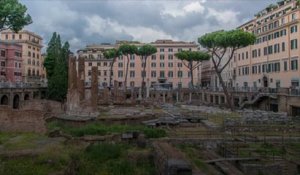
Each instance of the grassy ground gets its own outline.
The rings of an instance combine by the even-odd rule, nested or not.
[[[141,125],[119,125],[115,124],[111,125],[106,125],[98,123],[87,124],[83,126],[79,127],[75,127],[61,122],[53,121],[48,124],[49,131],[50,130],[56,128],[60,129],[64,132],[76,137],[78,137],[86,135],[105,135],[113,133],[122,133],[130,131],[138,131],[144,133],[147,138],[157,138],[163,137],[167,136],[165,130],[156,128],[151,128]]]
[[[225,119],[239,119],[240,117],[241,116],[237,113],[233,113],[235,112],[231,113],[224,113],[208,114],[202,114],[207,117],[208,121],[212,122],[219,126],[222,126],[224,122]]]
[[[195,145],[183,144],[182,144],[177,146],[182,152],[186,154],[186,155],[192,162],[198,168],[203,172],[207,174],[214,174],[214,172],[210,166],[204,162],[203,158],[201,156],[201,152]]]
[[[34,148],[39,147],[40,151],[36,154],[25,156],[19,156],[12,158],[5,156],[0,156],[0,174],[6,175],[34,175],[32,174],[43,175],[60,173],[65,174],[75,174],[90,175],[94,174],[105,175],[129,175],[133,174],[146,175],[156,175],[153,161],[150,155],[150,149],[141,149],[129,144],[110,144],[106,143],[98,144],[93,144],[87,147],[83,144],[78,143],[76,144],[60,142],[52,142],[50,138],[36,134],[22,134],[0,133],[0,138],[1,142],[0,147],[0,151],[6,150],[6,155],[10,152],[2,145],[6,145],[16,138],[23,138],[22,142],[27,144],[19,144],[17,150],[28,149],[27,143],[33,142],[29,145]],[[40,148],[40,142],[45,142],[45,137],[47,140],[48,145]]]

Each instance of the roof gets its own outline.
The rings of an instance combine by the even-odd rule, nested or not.
[[[38,38],[41,40],[43,40],[43,38],[39,35],[33,32],[26,30],[22,30],[17,33],[12,31],[13,30],[5,30],[0,33],[4,34],[9,33],[13,33],[17,34],[26,33]]]

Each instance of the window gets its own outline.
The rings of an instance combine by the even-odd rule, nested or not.
[[[30,65],[31,64],[31,60],[29,58],[28,60],[28,64]]]
[[[134,83],[135,85],[134,81],[131,81],[130,83],[130,87],[134,87]]]
[[[135,67],[135,63],[133,62],[131,62],[130,65],[131,68]],[[122,65],[121,67],[123,67],[123,62]],[[120,64],[120,63],[119,62],[119,64]]]
[[[22,34],[19,34],[19,38],[21,41],[22,37]]]
[[[273,46],[268,46],[268,54],[272,54],[273,52]]]
[[[91,71],[89,70],[88,72],[88,76],[91,76]]]
[[[163,78],[165,77],[165,72],[164,71],[160,71],[160,77]]]
[[[156,55],[152,55],[151,58],[151,60],[156,60]]]
[[[168,65],[168,67],[173,67],[173,63],[171,62],[169,62]]]
[[[297,39],[293,39],[292,41],[291,39],[291,50],[297,49]]]
[[[182,48],[178,48],[178,52],[181,52],[182,50]]]
[[[101,63],[97,63],[98,68],[100,65],[101,67]]]
[[[264,55],[267,55],[268,53],[268,48],[266,47],[264,47]]]
[[[1,50],[1,54],[0,52],[1,57],[5,57],[6,53],[5,50]]]
[[[14,41],[15,39],[15,35],[13,33],[12,38]]]
[[[285,42],[282,42],[282,50],[284,53],[285,49]]]
[[[135,55],[130,55],[130,60],[135,60]]]
[[[293,33],[297,32],[297,25],[293,26],[290,28],[292,34]]]
[[[118,77],[121,78],[123,77],[123,71],[118,71]]]
[[[246,59],[248,59],[248,50],[246,53]]]
[[[242,60],[244,60],[244,53],[242,53]]]
[[[168,50],[169,52],[173,52],[173,48],[169,48]]]
[[[284,71],[287,71],[288,69],[288,62],[286,61],[284,61]]]
[[[98,72],[98,76],[101,76],[101,71],[99,70]]]
[[[292,21],[295,20],[296,20],[296,14],[294,12],[292,15]]]
[[[281,20],[281,24],[282,26],[285,22],[285,19],[283,17]]]
[[[168,77],[173,77],[173,71],[169,71],[168,73]]]
[[[141,71],[141,77],[146,77],[146,71]]]
[[[164,52],[164,48],[160,48],[160,52]]]
[[[164,63],[161,62],[160,65],[160,67],[165,67]]]
[[[130,76],[131,78],[135,77],[135,71],[130,71]]]
[[[182,71],[178,71],[178,77],[183,77],[183,72]]]
[[[89,62],[89,66],[91,67],[92,66],[92,62]]]
[[[178,67],[182,67],[182,63],[178,63]]]
[[[258,49],[258,57],[262,56],[261,55],[261,49]]]
[[[8,40],[8,35],[6,33],[6,40]]]
[[[298,70],[298,60],[291,60],[291,70]]]
[[[35,53],[33,51],[32,56],[34,59],[35,57]]]
[[[151,63],[151,67],[156,67],[156,63]]]
[[[171,60],[173,60],[173,55],[168,55],[168,59]]]
[[[162,53],[160,56],[160,60],[164,60],[164,55]]]
[[[32,52],[28,51],[28,57],[31,57],[31,53]]]
[[[156,77],[156,71],[151,71],[151,77],[154,78]]]
[[[121,62],[119,62],[118,65],[119,68],[122,68],[123,67],[123,63]]]
[[[104,66],[107,66],[107,62],[104,62]]]
[[[29,76],[31,76],[31,70],[29,68],[27,74]]]

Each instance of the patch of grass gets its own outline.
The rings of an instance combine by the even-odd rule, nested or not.
[[[240,114],[233,112],[231,113],[223,113],[209,114],[205,114],[210,122],[212,122],[220,126],[223,125],[224,121],[224,120],[229,119],[238,119],[240,118]]]
[[[157,138],[164,137],[167,135],[166,134],[165,130],[157,128],[151,128],[141,125],[134,125],[136,126],[130,125],[115,125],[117,124],[111,125],[106,125],[98,123],[87,124],[83,126],[79,127],[76,127],[62,123],[63,122],[58,122],[54,121],[56,122],[51,122],[48,124],[48,128],[51,129],[58,128],[62,130],[64,132],[76,137],[80,137],[86,135],[105,135],[113,133],[122,133],[132,131],[138,131],[144,133],[147,138]]]
[[[21,134],[13,133],[2,133],[0,137],[1,137],[1,143],[5,149],[9,150],[28,149],[32,149],[36,147],[36,146],[35,142],[39,140],[47,138],[45,136],[33,133],[19,133]]]
[[[194,145],[182,144],[177,146],[179,147],[178,148],[185,153],[188,157],[188,158],[192,160],[192,161],[199,169],[208,174],[212,174],[211,173],[209,166],[201,159],[200,154],[195,150],[197,149]]]
[[[46,175],[57,171],[57,169],[53,168],[52,165],[44,163],[39,162],[34,158],[26,158],[22,157],[24,158],[12,159],[10,159],[2,162],[0,168],[0,174],[7,175],[31,175],[35,174],[42,175]]]
[[[103,143],[99,144],[89,145],[84,152],[78,157],[76,157],[76,161],[81,163],[77,168],[77,173],[84,175],[88,174],[113,175],[130,175],[134,174],[145,175],[155,175],[155,170],[153,161],[149,160],[143,160],[142,164],[138,161],[136,162],[128,160],[128,150],[136,149],[131,146],[126,144],[114,144]]]

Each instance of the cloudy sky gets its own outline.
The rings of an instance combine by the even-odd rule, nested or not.
[[[276,0],[20,0],[20,2],[26,5],[29,13],[33,19],[33,24],[25,28],[39,34],[44,38],[45,47],[54,31],[58,32],[61,36],[63,40],[69,40],[73,52],[82,47],[88,44],[108,42],[113,43],[117,40],[137,40],[143,42],[150,42],[159,39],[168,39],[190,41],[196,41],[198,37],[208,32],[221,29],[231,29],[236,27],[253,18],[253,15],[264,8],[271,3],[276,3]]]

